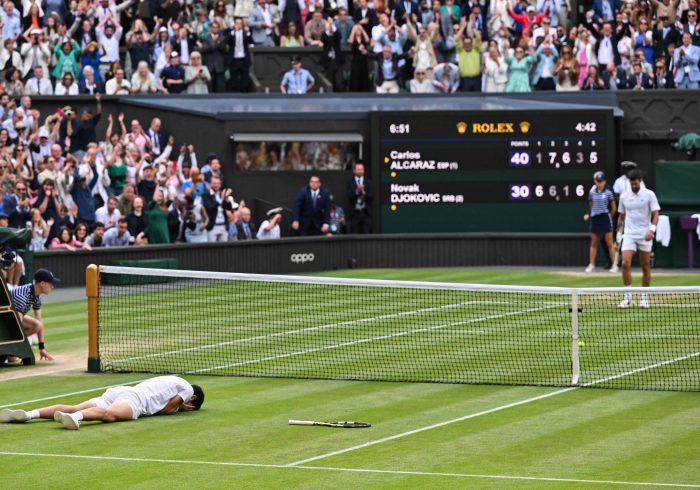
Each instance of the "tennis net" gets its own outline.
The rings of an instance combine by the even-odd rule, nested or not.
[[[96,324],[91,342],[91,370],[332,379],[563,386],[591,386],[611,388],[700,391],[700,288],[644,288],[650,307],[619,307],[624,292],[633,293],[638,304],[642,298],[642,289],[603,288],[587,289],[479,285],[199,272],[100,266]]]

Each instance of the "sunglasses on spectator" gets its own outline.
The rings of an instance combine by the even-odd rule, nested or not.
[[[21,192],[22,192],[27,190],[26,187],[16,187],[16,191]]]
[[[427,73],[424,71],[417,71],[416,74],[419,75],[424,75]]]

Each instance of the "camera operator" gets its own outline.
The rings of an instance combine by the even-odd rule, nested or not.
[[[43,29],[31,27],[22,35],[26,41],[20,48],[20,53],[24,61],[22,68],[22,75],[23,79],[34,77],[33,68],[38,65],[42,66],[44,73],[49,73],[49,65],[52,54],[48,43],[44,41]]]

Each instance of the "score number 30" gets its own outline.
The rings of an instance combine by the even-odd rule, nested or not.
[[[553,185],[546,186],[542,185],[536,185],[534,189],[534,196],[537,198],[545,197],[545,191],[549,197],[554,198],[562,197],[565,198],[572,197],[572,190],[578,198],[585,196],[585,189],[583,185],[577,185],[572,189],[573,186],[566,184],[561,186]],[[509,187],[509,198],[512,200],[532,200],[532,189],[530,184],[511,184]]]

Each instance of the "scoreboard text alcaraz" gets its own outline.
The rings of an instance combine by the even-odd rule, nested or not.
[[[581,232],[587,229],[581,218],[585,211],[594,172],[602,169],[612,181],[614,169],[614,130],[612,109],[588,110],[409,112],[375,113],[373,117],[374,145],[374,176],[379,185],[380,226],[382,232]]]

